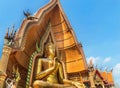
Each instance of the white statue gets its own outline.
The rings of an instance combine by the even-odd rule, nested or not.
[[[7,78],[5,82],[6,84],[6,88],[17,88],[18,84],[18,83],[21,79],[20,74],[18,68],[18,66],[16,70],[14,66],[13,67],[13,76],[12,74],[13,79]]]
[[[6,82],[6,88],[16,88],[15,85],[15,80],[13,78],[13,80],[9,78],[7,78],[5,82]]]

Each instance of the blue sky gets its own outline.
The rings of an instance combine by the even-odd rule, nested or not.
[[[75,32],[77,37],[78,41],[82,43],[84,52],[87,59],[89,62],[89,59],[93,58],[94,64],[98,64],[99,69],[100,68],[103,67],[103,69],[107,66],[109,71],[113,66],[114,70],[114,80],[115,78],[116,82],[120,82],[120,75],[119,77],[120,71],[120,25],[120,0],[73,0],[60,0],[63,8]],[[25,0],[0,0],[0,53],[2,52],[3,38],[5,34],[7,27],[12,27],[12,26],[14,23],[17,30],[19,28],[21,24],[23,19],[24,19],[23,10],[26,11],[28,10],[33,14],[41,7],[45,5],[45,4],[49,2],[49,0],[29,0],[31,1]]]

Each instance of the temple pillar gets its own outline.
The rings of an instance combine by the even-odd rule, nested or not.
[[[6,73],[0,71],[0,88],[4,88],[5,84],[5,80],[7,76]]]
[[[96,88],[95,85],[94,79],[94,75],[93,72],[89,72],[89,78],[91,87],[89,88]]]
[[[2,56],[0,62],[0,88],[4,88],[3,85],[4,87],[4,83],[7,75],[6,72],[9,58],[12,48],[8,47],[9,46],[4,46],[3,49]]]

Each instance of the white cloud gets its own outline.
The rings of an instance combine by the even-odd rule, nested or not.
[[[120,63],[119,63],[115,65],[113,69],[113,76],[115,80],[115,83],[118,84],[120,83]],[[119,88],[120,88],[120,87],[116,87]],[[120,85],[119,84],[119,86],[120,86]]]
[[[87,62],[89,63],[92,58],[93,65],[94,64],[98,64],[96,63],[98,62],[100,58],[98,57],[90,56],[92,57],[87,58]]]
[[[116,64],[117,65],[113,68],[113,72],[115,76],[119,75],[120,77],[120,63]]]
[[[113,59],[110,57],[106,57],[105,59],[98,57],[100,56],[97,57],[91,56],[87,58],[87,62],[89,63],[89,62],[92,58],[93,64],[105,64],[111,61]]]
[[[110,61],[111,59],[111,57],[106,57],[103,62],[104,63],[106,63]]]

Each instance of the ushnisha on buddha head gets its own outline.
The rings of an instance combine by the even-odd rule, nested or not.
[[[50,38],[48,42],[49,43],[47,43],[45,48],[46,52],[46,54],[47,58],[52,59],[54,59],[55,55],[55,46],[52,42]]]

